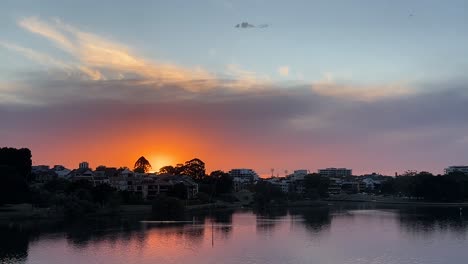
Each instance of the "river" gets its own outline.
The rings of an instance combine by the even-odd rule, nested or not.
[[[350,264],[436,264],[466,263],[468,256],[467,228],[468,224],[468,207],[465,216],[456,208],[417,207],[403,206],[398,207],[353,203],[317,208],[281,208],[260,211],[244,210],[210,212],[187,215],[180,221],[155,221],[151,217],[127,216],[61,221],[0,222],[0,263],[45,263],[49,264],[98,263],[152,263],[199,263],[203,264],[234,263],[280,264],[289,263]]]

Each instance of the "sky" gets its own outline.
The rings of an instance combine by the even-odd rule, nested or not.
[[[93,168],[99,165],[132,167],[137,158],[144,155],[156,170],[165,165],[181,163],[195,157],[205,160],[208,171],[220,169],[252,168],[262,175],[268,175],[272,167],[281,176],[296,169],[315,170],[326,167],[349,167],[356,174],[376,172],[391,175],[409,170],[428,171],[441,174],[445,166],[468,164],[468,101],[466,72],[468,64],[467,1],[400,0],[306,1],[231,1],[227,0],[173,1],[41,1],[5,0],[0,5],[0,146],[31,148],[34,164],[62,164],[74,169],[82,161],[88,161]],[[248,23],[249,27],[235,27],[244,22]]]

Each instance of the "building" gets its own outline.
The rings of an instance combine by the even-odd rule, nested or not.
[[[325,169],[320,169],[319,168],[318,173],[320,176],[331,177],[343,177],[352,176],[352,171],[351,169],[343,168],[327,168]]]
[[[238,191],[242,189],[246,186],[255,182],[258,181],[259,177],[257,173],[254,170],[250,169],[232,169],[229,173],[233,180],[234,190]]]
[[[251,169],[231,169],[233,170],[229,171],[229,175],[234,179],[240,179],[243,181],[248,181],[253,182],[258,180],[259,178],[258,174],[253,170]]]
[[[67,179],[71,176],[70,173],[72,171],[66,168],[62,165],[54,165],[53,168],[54,172],[56,173],[58,178]]]
[[[445,174],[447,174],[455,172],[460,172],[466,174],[468,174],[468,166],[450,166],[444,169]]]
[[[79,163],[79,169],[89,169],[89,163],[84,161],[84,162]]]
[[[35,166],[32,166],[31,169],[31,173],[34,179],[34,181],[38,182],[42,182],[42,183],[53,180],[53,179],[57,178],[57,174],[47,165],[39,165]]]
[[[285,178],[271,177],[273,178],[265,179],[265,181],[277,187],[284,193],[288,193],[290,190],[290,184],[289,179]]]
[[[294,170],[294,172],[292,174],[288,175],[288,178],[292,181],[304,180],[304,177],[309,174],[309,171],[304,169],[299,169],[301,170]]]
[[[341,193],[341,181],[338,179],[330,179],[330,181],[327,192],[328,192],[329,195],[337,195]]]

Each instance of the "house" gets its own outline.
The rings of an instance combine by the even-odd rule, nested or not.
[[[58,178],[67,179],[69,179],[71,170],[66,168],[62,165],[55,165],[54,164],[53,169]]]
[[[176,185],[180,184],[184,186],[186,193],[185,197],[188,199],[194,198],[198,192],[198,184],[193,181],[192,178],[184,175],[173,175],[165,174],[157,175],[153,173],[134,173],[127,169],[126,169],[117,173],[117,176],[110,178],[110,184],[115,188],[122,191],[129,191],[141,195],[142,198],[146,200],[151,200],[157,195],[168,193],[173,190]]]
[[[96,186],[102,184],[110,184],[110,179],[106,176],[104,171],[94,171],[94,173],[91,169],[87,168],[78,168],[80,169],[75,169],[71,171],[69,175],[69,179],[74,182],[84,180],[91,182],[93,186]]]
[[[32,174],[35,181],[38,182],[42,182],[42,183],[53,180],[57,178],[57,174],[47,165],[38,165],[36,166],[32,166],[31,169],[31,174]]]

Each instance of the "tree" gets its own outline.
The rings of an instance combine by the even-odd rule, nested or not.
[[[30,180],[31,169],[32,165],[32,157],[30,149],[24,148],[18,149],[14,148],[10,148],[4,147],[6,148],[0,148],[0,165],[7,167],[9,167],[15,171],[19,176],[26,180]]]
[[[186,162],[185,163],[183,173],[184,174],[191,177],[196,180],[202,180],[205,176],[205,163],[199,159],[195,158]]]
[[[229,173],[224,172],[220,170],[218,170],[210,173],[210,177],[213,182],[214,180],[216,194],[222,194],[229,193],[232,191],[233,187],[233,180]]]
[[[20,203],[30,201],[30,196],[28,183],[31,179],[31,169],[32,163],[30,150],[25,148],[20,149],[12,148],[0,148],[0,204],[5,203]]]
[[[167,165],[169,166],[165,166],[161,168],[160,167],[159,173],[162,174],[166,174],[175,175],[176,170],[173,166]]]
[[[148,160],[143,156],[142,156],[135,162],[134,166],[134,170],[135,172],[144,173],[148,172],[152,167]]]
[[[25,178],[21,177],[18,171],[14,168],[6,166],[0,165],[0,180],[2,181],[0,185],[0,205],[8,203],[22,203],[26,202],[30,200],[30,194],[28,185]]]
[[[323,177],[315,173],[313,174],[309,174],[304,177],[304,180],[305,194],[310,198],[316,199],[320,197],[326,197],[327,195],[328,188],[329,184],[329,180],[327,177]]]

